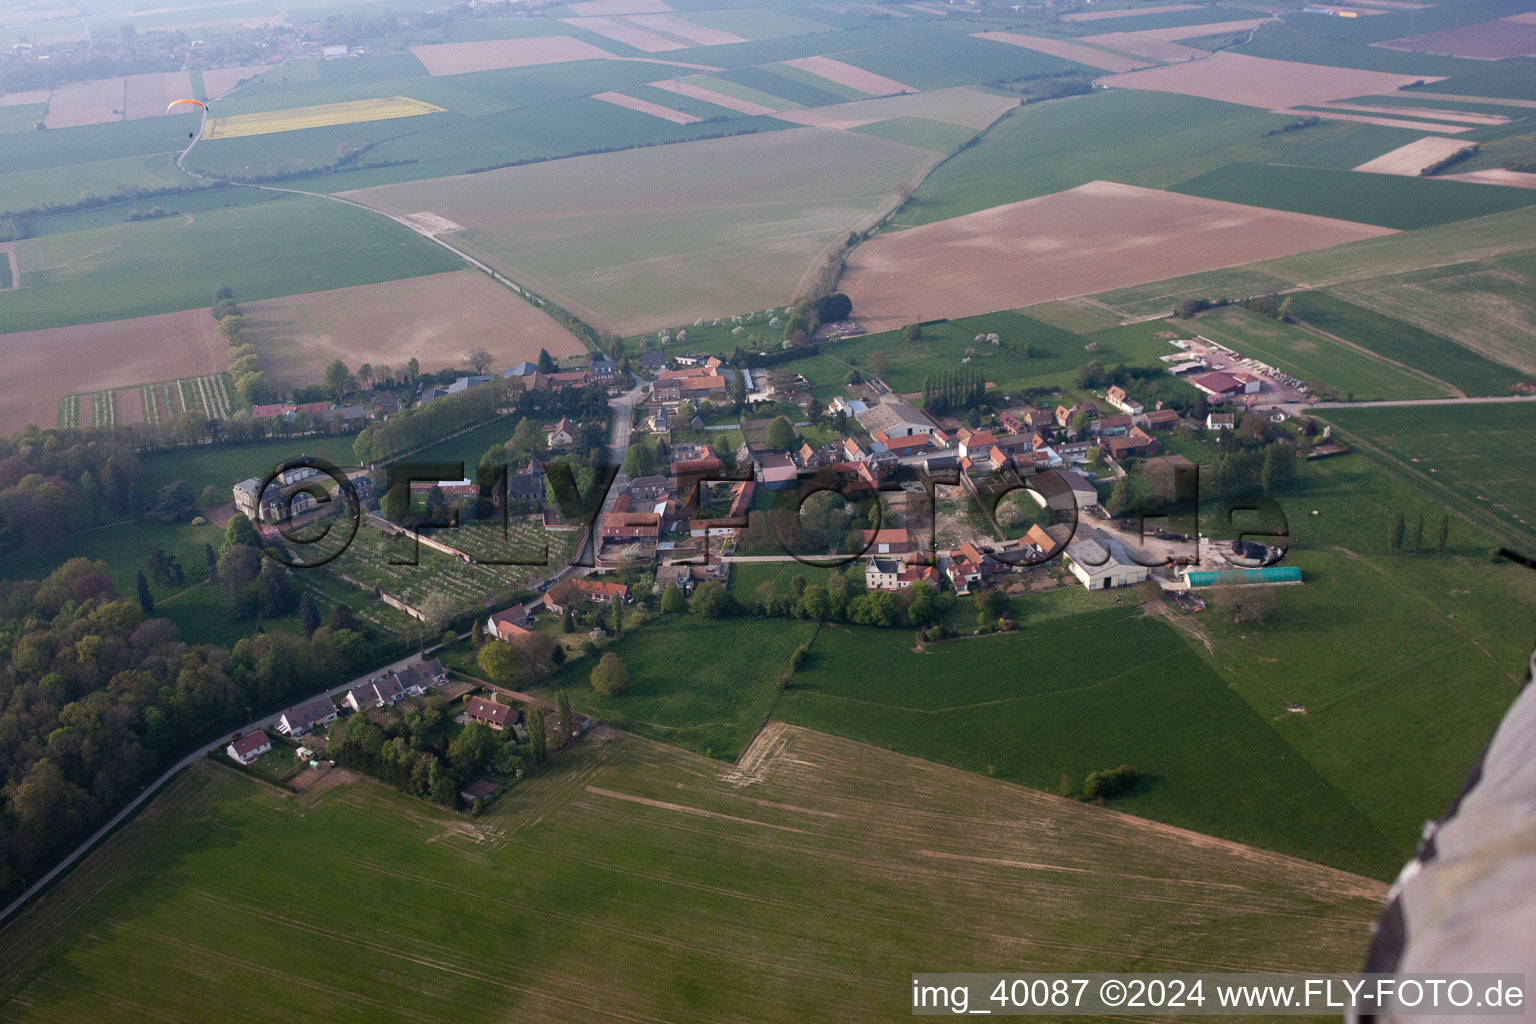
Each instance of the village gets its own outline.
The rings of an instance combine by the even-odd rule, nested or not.
[[[1089,591],[1154,581],[1165,590],[1299,581],[1294,569],[1270,569],[1280,552],[1200,534],[1200,530],[1147,529],[1147,518],[1108,508],[1115,485],[1131,474],[1149,479],[1193,473],[1191,460],[1168,447],[1173,438],[1212,437],[1280,430],[1307,386],[1199,336],[1174,342],[1167,369],[1202,392],[1203,420],[1161,406],[1149,409],[1121,384],[1049,404],[1020,404],[990,408],[984,420],[931,415],[875,377],[863,377],[822,409],[799,374],[729,366],[717,355],[646,351],[621,368],[614,359],[594,359],[582,367],[546,372],[531,362],[418,390],[417,405],[497,383],[528,393],[603,388],[633,429],[608,454],[623,464],[598,508],[576,508],[556,495],[545,474],[550,460],[580,463],[595,426],[565,417],[540,426],[538,450],[506,466],[497,507],[545,530],[580,531],[582,575],[651,567],[656,593],[670,581],[687,592],[703,580],[727,581],[733,561],[798,560],[821,565],[862,563],[866,590],[901,590],[919,583],[965,596],[976,586],[1057,564]],[[265,526],[315,513],[318,471],[301,466],[266,482],[252,478],[234,485],[235,508]],[[368,406],[262,406],[252,415],[359,423],[396,414],[400,404],[387,392]],[[485,480],[411,480],[412,508],[466,508],[488,491]],[[368,515],[369,525],[411,538],[468,563],[476,553],[456,546],[452,531],[418,530],[388,510]],[[800,530],[801,520],[834,499],[846,505],[837,536]],[[375,509],[387,483],[372,466],[347,474],[361,503]],[[1297,456],[1317,457],[1339,450],[1324,432],[1298,445]],[[517,611],[492,609],[501,625],[520,625]],[[537,584],[541,590],[561,580],[558,573]],[[539,600],[519,603],[530,615]]]

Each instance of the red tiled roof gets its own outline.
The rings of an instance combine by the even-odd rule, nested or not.
[[[232,741],[231,745],[237,756],[243,758],[266,746],[270,746],[270,740],[263,731],[258,730],[244,735]]]

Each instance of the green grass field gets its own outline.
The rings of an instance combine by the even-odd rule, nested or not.
[[[781,676],[788,673],[790,656],[795,647],[811,638],[813,623],[776,620],[748,621],[705,621],[687,616],[664,617],[622,635],[612,647],[625,663],[632,684],[628,692],[609,698],[590,689],[591,658],[578,659],[553,677],[546,686],[567,689],[578,710],[640,735],[720,759],[735,759],[757,733],[778,695]]]
[[[1514,370],[1486,359],[1454,342],[1401,321],[1347,302],[1323,292],[1302,292],[1294,295],[1295,315],[1308,325],[1434,376],[1470,395],[1503,394],[1522,377]]]
[[[1475,260],[1337,285],[1329,291],[1339,297],[1449,339],[1487,359],[1507,365],[1530,378],[1536,376],[1536,283],[1536,253],[1529,252],[1491,259]]]
[[[948,154],[974,136],[976,131],[967,127],[926,118],[914,117],[901,117],[864,126],[854,130],[889,140],[941,153]]]
[[[171,153],[157,153],[145,156],[134,156],[0,174],[0,210],[18,210],[43,206],[50,203],[65,204],[77,202],[86,191],[102,197],[110,197],[122,186],[148,189],[197,187],[202,184],[176,170]],[[179,204],[180,195],[147,200],[136,200],[117,213],[116,220],[121,222],[130,208],[146,210],[155,205],[174,207]]]
[[[1462,503],[1500,520],[1508,536],[1526,546],[1536,546],[1536,494],[1530,483],[1536,473],[1536,453],[1526,441],[1536,424],[1536,406],[1526,404],[1455,405],[1430,411],[1419,408],[1330,409],[1323,415],[1329,421],[1380,450],[1383,460],[1421,486],[1443,495],[1447,489]]]
[[[1020,108],[995,125],[979,143],[946,162],[927,178],[895,221],[896,226],[923,224],[1066,189],[1097,179],[1162,188],[1249,154],[1275,149],[1284,144],[1262,138],[1263,133],[1284,123],[1287,119],[1262,111],[1201,99],[1147,91],[1113,90]]]
[[[1177,331],[1192,331],[1284,370],[1306,381],[1323,380],[1341,395],[1352,393],[1359,400],[1446,397],[1450,392],[1444,387],[1293,324],[1281,323],[1237,307],[1228,307],[1203,313],[1193,321],[1155,322]]]
[[[218,489],[221,502],[232,500],[230,490],[234,484],[252,477],[260,477],[282,462],[304,455],[325,459],[340,467],[356,466],[352,451],[353,436],[330,437],[276,438],[256,442],[180,449],[141,456],[137,481],[141,492],[151,496],[162,487],[178,479],[185,480],[196,498],[208,484]]]
[[[1526,190],[1415,177],[1367,174],[1327,168],[1286,166],[1272,163],[1233,163],[1173,184],[1172,191],[1208,198],[1372,224],[1404,230],[1424,228],[1536,204],[1536,193]]]
[[[12,1021],[200,1019],[212,1004],[234,1024],[305,1015],[336,1022],[410,1022],[725,1020],[743,1012],[762,1022],[881,1022],[909,1012],[914,934],[925,936],[927,966],[945,970],[1010,960],[1025,942],[1032,970],[1189,970],[1191,965],[1341,972],[1358,963],[1383,891],[1381,885],[1284,858],[1172,834],[1121,815],[797,729],[775,726],[752,765],[738,769],[623,734],[583,741],[472,821],[363,781],[341,781],[295,796],[213,763],[190,770],[33,910],[0,933],[0,1008]]]
[[[838,240],[893,198],[897,185],[937,158],[933,153],[855,133],[800,129],[698,143],[684,147],[658,147],[367,190],[356,197],[390,213],[434,210],[468,229],[448,237],[585,318],[627,334],[781,304],[824,247]],[[613,179],[627,182],[623,196],[612,192]],[[815,164],[818,174],[807,177],[798,168]]]
[[[816,355],[781,364],[786,371],[803,373],[812,384],[814,393],[824,402],[845,392],[844,383],[851,368],[867,374],[877,352],[887,365],[879,375],[899,393],[921,392],[925,377],[968,368],[979,370],[1004,393],[1018,394],[1022,389],[1071,387],[1076,368],[1095,358],[1109,366],[1119,362],[1145,364],[1172,350],[1164,343],[1137,331],[1125,335],[1085,337],[1017,312],[1005,311],[926,326],[919,341],[908,344],[898,332],[882,332],[827,345]],[[1004,347],[974,341],[976,334],[997,333],[1004,339],[1032,344],[1036,353],[1027,359]],[[968,365],[961,362],[970,348],[976,351]],[[1091,342],[1100,346],[1092,352],[1085,349]]]
[[[397,279],[455,269],[461,264],[456,258],[404,228],[369,213],[319,199],[298,199],[199,213],[191,224],[180,217],[25,240],[16,246],[23,288],[0,294],[0,320],[8,332],[129,318],[206,306],[215,288],[230,283],[241,302]]]
[[[1280,497],[1296,541],[1288,558],[1301,568],[1307,583],[1280,593],[1261,627],[1202,614],[1192,625],[1212,646],[1212,662],[1238,693],[1303,757],[1406,855],[1417,840],[1421,823],[1442,813],[1519,688],[1529,658],[1529,611],[1536,603],[1536,575],[1520,566],[1488,564],[1489,535],[1456,515],[1457,507],[1411,479],[1383,472],[1370,454],[1338,457],[1309,466],[1300,484]],[[1408,523],[1408,547],[1419,515],[1426,521],[1421,552],[1386,555],[1388,518],[1400,510]],[[1435,557],[1434,540],[1442,513],[1450,506],[1449,543],[1445,557]],[[1414,410],[1429,418],[1447,410]]]
[[[1401,861],[1401,851],[1361,818],[1347,800],[1300,758],[1293,757],[1268,723],[1227,688],[1173,629],[1145,617],[1133,604],[1052,622],[1041,634],[953,641],[914,654],[909,632],[826,628],[773,713],[788,721],[1051,791],[1063,773],[1077,781],[1096,767],[1131,763],[1145,778],[1133,792],[1115,804],[1128,812],[1375,875],[1390,874]]]

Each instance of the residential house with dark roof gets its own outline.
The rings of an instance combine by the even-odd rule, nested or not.
[[[318,727],[326,727],[338,717],[337,709],[329,696],[322,695],[294,706],[280,715],[276,723],[277,730],[284,735],[295,736],[305,734]]]

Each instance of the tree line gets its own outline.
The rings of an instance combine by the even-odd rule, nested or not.
[[[173,622],[147,614],[136,600],[119,595],[104,562],[71,558],[42,581],[10,581],[0,591],[0,841],[0,893],[13,894],[87,834],[186,750],[238,726],[255,714],[336,682],[360,664],[342,654],[346,630],[319,625],[307,637],[276,633],[242,639],[231,648],[183,643]],[[349,646],[367,660],[393,652],[377,639]]]

